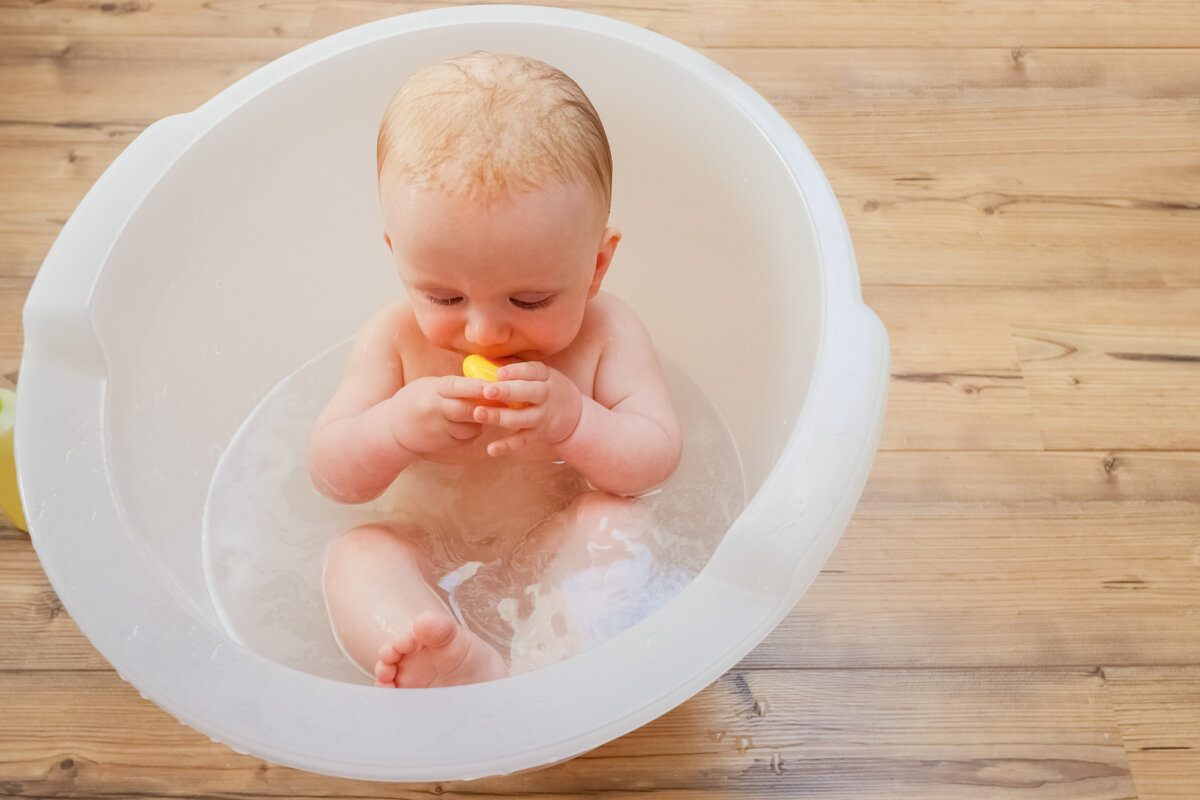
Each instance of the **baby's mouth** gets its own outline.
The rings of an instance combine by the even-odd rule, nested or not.
[[[518,355],[509,353],[499,353],[489,352],[485,350],[472,350],[461,353],[464,357],[467,355],[478,355],[500,366],[529,360]]]

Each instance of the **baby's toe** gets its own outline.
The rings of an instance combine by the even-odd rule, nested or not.
[[[429,612],[425,612],[418,616],[413,625],[413,632],[417,640],[422,644],[428,647],[435,648],[444,647],[453,639],[457,631],[458,627],[454,620],[445,615]]]
[[[405,656],[415,652],[418,646],[418,642],[412,633],[408,633],[403,635],[392,641],[382,646],[379,652],[379,660],[389,662],[396,662]]]
[[[374,676],[380,685],[388,685],[393,684],[398,673],[398,666],[396,662],[380,660],[377,664],[374,672]]]

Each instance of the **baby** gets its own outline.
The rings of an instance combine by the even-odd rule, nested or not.
[[[374,500],[406,469],[423,461],[493,467],[469,472],[475,482],[499,481],[514,462],[567,463],[593,487],[533,525],[510,533],[530,546],[554,548],[556,569],[584,568],[614,546],[607,534],[637,518],[634,497],[664,483],[678,465],[682,447],[679,426],[651,340],[639,318],[622,301],[599,290],[621,236],[608,222],[611,193],[611,156],[604,129],[590,101],[569,77],[542,62],[520,57],[479,52],[424,67],[399,90],[386,111],[378,138],[378,178],[386,241],[407,294],[372,317],[355,341],[342,382],[312,430],[308,456],[311,479],[324,495],[346,504]],[[459,622],[432,584],[427,554],[420,545],[438,520],[425,526],[367,525],[343,533],[330,545],[323,583],[333,629],[343,650],[381,686],[414,687],[456,685],[504,677],[509,668],[496,648]],[[496,383],[461,376],[462,360],[471,353],[502,364]],[[533,494],[546,490],[525,480],[502,491]],[[483,520],[482,501],[465,511]]]

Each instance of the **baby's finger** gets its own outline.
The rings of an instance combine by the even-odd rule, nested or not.
[[[460,376],[444,376],[439,381],[437,390],[439,395],[448,399],[482,399],[484,389],[491,384],[483,379]]]
[[[484,389],[484,398],[504,402],[515,408],[526,405],[533,405],[546,402],[549,396],[549,383],[544,381],[507,380],[487,385]]]
[[[547,381],[550,376],[550,369],[545,363],[536,361],[519,362],[501,367],[497,374],[498,380],[502,382],[515,380],[532,381]]]
[[[470,423],[475,421],[473,412],[476,406],[471,400],[460,399],[444,399],[441,403],[441,414],[447,421],[458,423]]]
[[[516,409],[510,408],[496,408],[480,406],[474,410],[474,421],[514,430],[534,427],[541,421],[544,415],[542,409],[538,407]]]
[[[482,429],[480,425],[475,423],[459,422],[449,422],[447,426],[446,430],[450,437],[459,441],[468,441],[478,437],[482,433]]]
[[[525,447],[529,440],[529,434],[525,431],[520,431],[510,436],[492,442],[487,446],[487,451],[489,455],[494,457],[517,451]]]

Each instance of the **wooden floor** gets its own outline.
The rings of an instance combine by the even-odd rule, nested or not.
[[[54,595],[24,533],[0,528],[0,794],[35,797],[497,797],[1200,798],[1200,4],[1188,0],[908,1],[670,0],[648,7],[632,0],[568,4],[644,25],[702,51],[749,82],[787,116],[828,174],[853,233],[867,300],[887,324],[893,347],[891,397],[881,450],[860,507],[823,574],[787,620],[743,662],[691,701],[642,729],[554,769],[466,784],[396,786],[338,780],[280,768],[240,755],[179,724],[120,680],[83,637]],[[0,374],[7,385],[19,380],[22,302],[55,235],[89,186],[143,127],[163,116],[192,109],[236,79],[304,43],[361,22],[437,4],[346,1],[3,0],[0,4]]]

